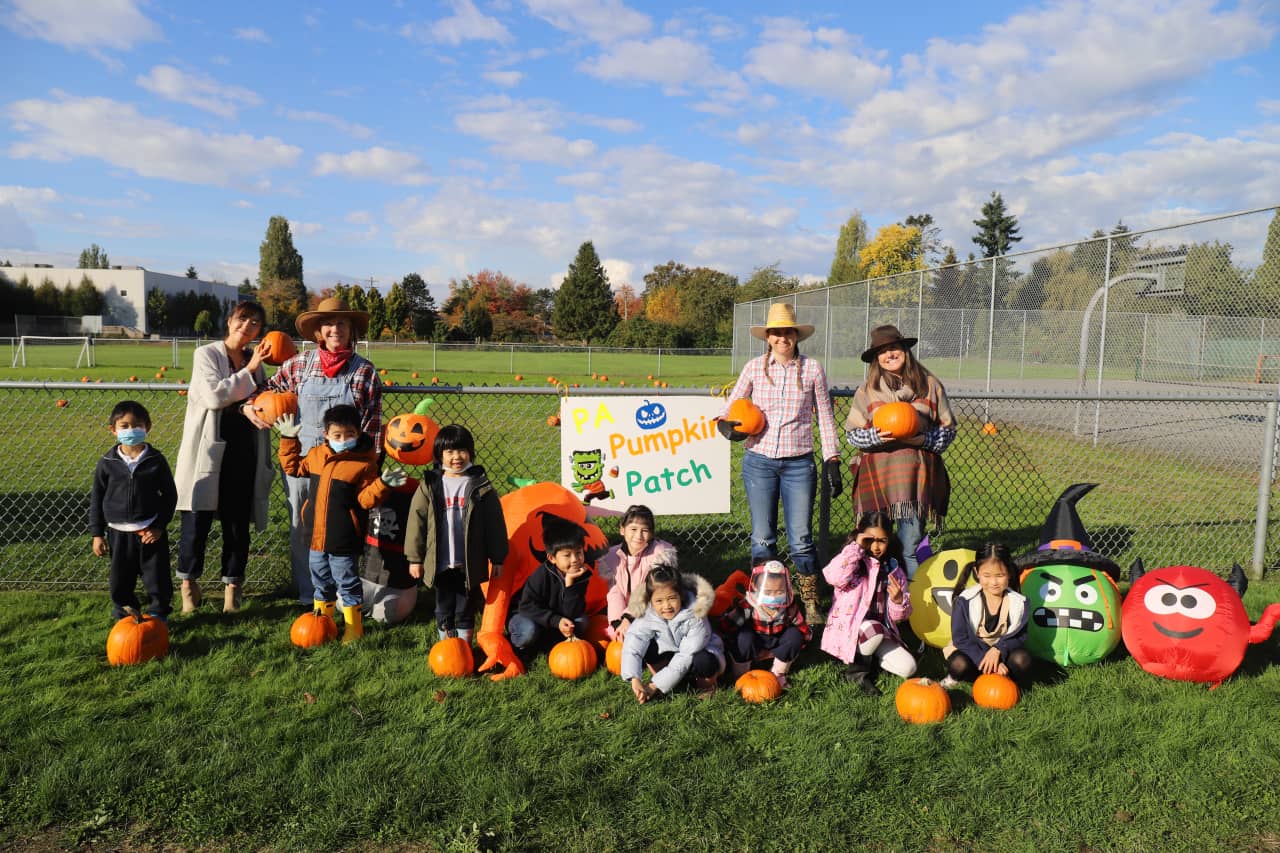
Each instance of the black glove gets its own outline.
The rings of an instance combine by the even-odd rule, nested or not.
[[[842,461],[838,458],[834,459],[828,460],[824,463],[824,478],[829,498],[834,499],[839,497],[843,493],[842,473],[841,475]]]
[[[741,423],[735,420],[728,420],[720,419],[716,421],[717,429],[722,436],[731,441],[743,441],[748,437],[746,433],[739,432],[733,428]]]

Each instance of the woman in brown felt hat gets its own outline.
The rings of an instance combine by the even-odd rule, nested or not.
[[[322,299],[317,308],[299,314],[296,320],[297,331],[303,340],[316,342],[317,348],[307,349],[285,362],[267,384],[270,390],[294,392],[298,397],[301,450],[303,454],[324,441],[323,415],[331,407],[342,404],[354,406],[360,414],[360,432],[368,436],[377,448],[382,448],[381,399],[382,387],[374,365],[355,351],[356,342],[367,333],[369,318],[368,312],[351,310],[345,301],[335,296]],[[291,562],[300,602],[311,605],[314,592],[309,565],[311,532],[303,521],[302,508],[308,497],[309,479],[285,476],[291,516]],[[252,407],[246,404],[246,414],[261,430],[271,427],[252,413]]]
[[[950,483],[941,455],[955,437],[955,421],[942,383],[913,357],[911,350],[918,339],[904,337],[895,325],[884,325],[872,330],[870,344],[860,358],[869,365],[866,382],[856,390],[846,423],[847,438],[861,452],[851,465],[854,481],[851,489],[855,518],[868,511],[882,511],[895,520],[909,578],[914,575],[918,566],[916,551],[928,520],[941,521],[948,508]],[[872,426],[871,419],[878,406],[897,401],[909,402],[919,415],[919,431],[909,438],[894,440],[891,435]]]
[[[777,507],[781,498],[791,558],[798,576],[797,585],[808,623],[821,625],[824,620],[817,604],[817,559],[810,530],[818,477],[813,456],[813,417],[818,419],[825,487],[832,498],[842,491],[838,437],[826,375],[818,360],[800,354],[799,343],[814,334],[814,326],[798,324],[793,306],[787,303],[771,304],[765,325],[751,327],[751,334],[767,343],[765,353],[747,362],[719,418],[718,429],[727,439],[746,442],[741,472],[752,520],[751,551],[753,566],[777,558]],[[759,433],[750,437],[733,429],[737,422],[725,420],[729,403],[747,397],[765,413],[765,428]]]

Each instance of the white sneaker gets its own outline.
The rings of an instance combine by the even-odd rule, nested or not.
[[[949,674],[940,680],[939,684],[945,689],[951,689],[957,687],[960,682]]]

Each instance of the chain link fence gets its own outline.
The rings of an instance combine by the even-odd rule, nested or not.
[[[922,362],[956,390],[1029,388],[1095,392],[1135,390],[1139,383],[1275,383],[1280,380],[1280,208],[1269,208],[1137,232],[1119,230],[1076,243],[801,292],[783,298],[794,303],[799,322],[816,325],[817,333],[804,344],[804,351],[821,359],[833,384],[858,384],[864,375],[860,355],[874,327],[890,322],[921,341],[916,351]],[[750,326],[763,323],[772,299],[735,305],[733,370],[764,350],[749,334]]]
[[[934,546],[953,547],[997,537],[1018,551],[1038,546],[1040,527],[1053,501],[1066,485],[1081,481],[1101,484],[1078,507],[1096,548],[1126,566],[1138,556],[1149,566],[1190,563],[1225,571],[1234,561],[1255,569],[1275,565],[1280,554],[1280,518],[1272,504],[1277,396],[1256,393],[1225,397],[1164,391],[1160,394],[1116,396],[953,392],[960,431],[945,457],[954,488],[945,530],[933,532]],[[135,398],[149,409],[153,421],[152,442],[173,462],[176,458],[186,400],[178,384],[93,384],[0,382],[0,403],[7,412],[0,429],[0,588],[102,589],[106,586],[107,563],[92,556],[87,529],[88,496],[94,463],[114,444],[105,419],[118,399]],[[493,388],[439,389],[398,387],[385,390],[384,419],[412,409],[427,392],[434,398],[431,410],[437,422],[466,424],[476,434],[478,457],[502,492],[513,490],[512,478],[558,479],[559,431],[546,420],[560,408],[555,391]],[[716,578],[746,564],[751,524],[739,477],[731,479],[732,511],[726,515],[664,516],[658,503],[659,535],[677,544],[684,565]],[[248,577],[250,589],[267,590],[288,583],[288,513],[282,484],[272,491],[270,529],[253,535]],[[838,549],[855,522],[847,493],[814,511],[822,551]],[[848,413],[850,391],[837,389],[833,398],[839,423]],[[708,393],[698,389],[651,389],[645,397]],[[216,524],[208,547],[213,566],[221,545]],[[175,564],[178,537],[176,520],[169,530]],[[604,532],[615,537],[616,521],[600,519]],[[742,445],[734,444],[735,473]]]

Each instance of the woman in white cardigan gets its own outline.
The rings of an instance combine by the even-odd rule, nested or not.
[[[268,499],[274,472],[269,433],[257,429],[243,415],[239,404],[264,385],[266,377],[261,365],[265,351],[263,345],[250,346],[265,328],[265,310],[256,302],[238,302],[228,317],[226,338],[195,350],[181,445],[174,470],[181,524],[178,576],[182,579],[181,594],[184,614],[194,611],[202,601],[199,579],[203,572],[207,539],[214,518],[220,521],[222,537],[222,578],[224,585],[224,613],[239,610],[249,548],[249,526],[252,521],[260,532],[266,528]]]

